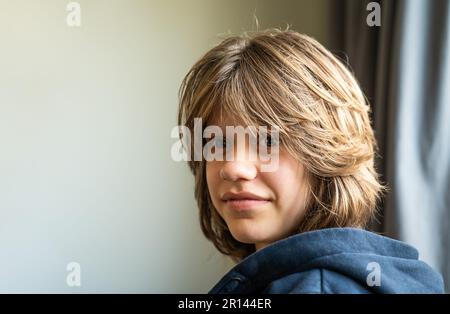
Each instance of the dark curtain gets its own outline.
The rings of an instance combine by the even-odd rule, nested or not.
[[[411,244],[419,249],[420,257],[443,275],[447,291],[450,290],[450,91],[450,8],[448,0],[379,0],[381,11],[381,26],[369,26],[366,21],[367,15],[373,10],[367,10],[367,4],[372,1],[340,0],[331,2],[330,49],[348,64],[359,81],[372,106],[372,119],[379,148],[376,166],[390,190],[379,206],[381,216],[372,224],[372,229]]]

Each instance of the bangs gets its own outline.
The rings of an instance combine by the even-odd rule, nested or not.
[[[257,128],[263,126],[269,129],[274,126],[278,127],[281,135],[288,135],[286,121],[283,121],[283,117],[289,117],[284,113],[286,109],[286,95],[281,94],[285,91],[286,87],[280,86],[280,77],[274,77],[272,68],[270,75],[264,72],[264,68],[267,67],[268,61],[257,59],[250,47],[248,47],[241,56],[240,60],[236,63],[233,69],[231,69],[226,78],[221,78],[211,89],[207,102],[211,104],[209,113],[205,118],[207,125],[220,124],[226,119],[232,121],[233,125],[252,126]],[[258,64],[251,64],[252,61]]]

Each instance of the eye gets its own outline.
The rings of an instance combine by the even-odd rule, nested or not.
[[[269,135],[265,135],[267,136],[263,136],[262,139],[263,145],[265,145],[267,147],[274,147],[279,145],[278,141],[274,138],[273,138]]]
[[[226,137],[215,137],[215,148],[218,149],[223,149],[227,150],[230,145],[231,144],[227,142]]]

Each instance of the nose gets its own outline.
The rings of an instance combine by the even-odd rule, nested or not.
[[[225,161],[223,166],[220,172],[221,178],[227,181],[236,182],[234,181],[244,180],[249,181],[255,179],[257,175],[257,168],[252,162],[248,161]]]
[[[258,171],[257,164],[256,166],[257,160],[252,160],[248,154],[249,150],[248,144],[247,142],[241,150],[237,147],[234,148],[234,152],[235,154],[233,160],[225,160],[220,171],[220,175],[223,180],[232,181],[247,180],[247,181],[255,179],[257,175]]]

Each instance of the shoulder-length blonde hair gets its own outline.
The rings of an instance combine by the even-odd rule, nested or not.
[[[338,59],[313,38],[290,30],[271,29],[227,38],[204,55],[190,70],[182,82],[179,94],[180,100],[177,124],[186,126],[193,132],[195,117],[208,121],[219,112],[230,113],[248,125],[277,125],[280,130],[280,142],[287,151],[304,165],[308,180],[307,214],[298,227],[297,233],[331,227],[364,227],[376,210],[376,203],[384,189],[374,168],[374,156],[376,152],[376,144],[369,117],[370,107],[353,75]],[[206,160],[194,161],[192,157],[189,166],[195,177],[195,197],[199,208],[201,227],[205,236],[212,241],[219,251],[238,261],[255,251],[254,246],[242,243],[233,238],[226,224],[212,204],[206,181]]]

